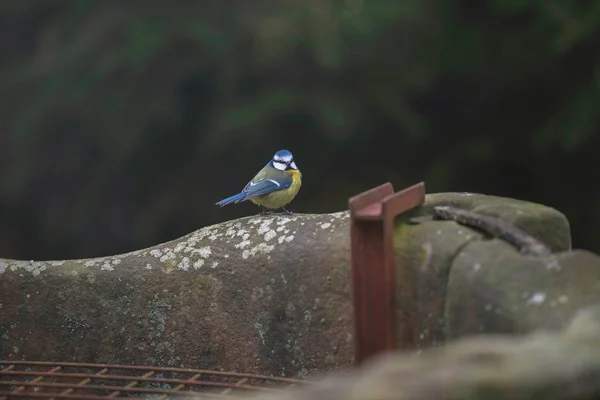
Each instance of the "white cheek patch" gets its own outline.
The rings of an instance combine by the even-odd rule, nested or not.
[[[274,160],[273,165],[276,169],[283,171],[286,169],[286,165],[285,163]]]
[[[294,161],[293,160],[290,164],[290,167],[293,169],[298,169]]]
[[[290,163],[288,162],[292,161],[292,156],[283,156],[285,157],[281,157],[281,160],[285,162],[286,163]]]

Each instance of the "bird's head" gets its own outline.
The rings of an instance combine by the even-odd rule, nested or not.
[[[272,159],[269,164],[272,167],[282,171],[294,170],[298,170],[291,152],[287,150],[278,150],[274,155]]]

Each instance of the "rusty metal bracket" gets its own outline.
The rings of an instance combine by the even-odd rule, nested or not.
[[[396,349],[396,282],[394,250],[394,221],[395,217],[424,203],[425,199],[425,186],[422,182],[394,194],[392,184],[389,182],[348,199],[351,221],[351,249],[356,347],[355,361],[358,365],[374,355]],[[416,342],[413,319],[415,314],[406,312],[401,315],[402,327],[399,337],[400,348],[411,348]],[[402,299],[414,300],[413,290],[412,273],[401,265],[398,269],[401,286]],[[410,310],[415,308],[406,305],[403,309]]]

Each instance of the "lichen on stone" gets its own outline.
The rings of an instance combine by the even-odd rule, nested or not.
[[[527,301],[527,305],[538,305],[543,304],[546,298],[546,294],[542,292],[536,292],[538,293],[534,293]]]
[[[23,270],[30,273],[34,276],[38,276],[42,272],[46,270],[51,264],[47,262],[41,262],[31,260],[33,261],[15,261],[8,264],[8,268],[4,266],[4,270],[9,269],[12,271],[17,272]]]

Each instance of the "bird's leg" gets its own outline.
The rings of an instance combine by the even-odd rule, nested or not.
[[[290,215],[294,214],[293,213],[293,212],[288,210],[284,207],[282,207],[282,211],[283,210],[285,214]]]
[[[267,215],[272,213],[274,211],[268,210],[264,207],[262,207],[262,211],[261,211],[260,215]]]

